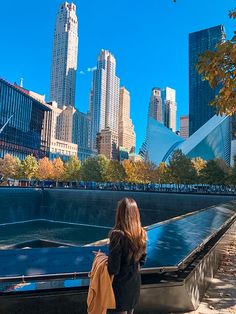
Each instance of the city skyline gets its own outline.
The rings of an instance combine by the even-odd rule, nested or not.
[[[85,113],[88,109],[89,91],[91,87],[91,70],[95,64],[95,59],[101,48],[107,49],[114,54],[118,64],[117,68],[118,76],[122,78],[122,85],[126,86],[131,95],[131,117],[134,123],[137,136],[137,148],[139,148],[145,136],[145,129],[139,122],[147,114],[150,89],[154,86],[172,86],[177,92],[178,114],[177,122],[180,115],[188,113],[187,70],[188,66],[187,49],[188,33],[220,24],[225,24],[227,37],[232,36],[233,22],[228,19],[227,12],[234,7],[233,1],[228,1],[227,4],[220,0],[216,3],[210,0],[206,6],[212,6],[212,16],[205,18],[201,8],[201,1],[192,1],[191,6],[185,1],[174,4],[170,0],[158,6],[153,0],[150,6],[139,3],[133,9],[130,19],[124,20],[117,29],[113,23],[105,36],[103,30],[104,21],[101,20],[100,36],[96,36],[95,24],[99,17],[98,2],[95,1],[89,12],[86,2],[82,0],[79,2],[75,1],[78,11],[77,15],[80,21],[80,37],[79,72],[84,73],[77,76],[77,86],[76,107]],[[49,70],[48,65],[51,61],[52,36],[55,23],[55,16],[61,1],[54,1],[48,5],[44,0],[42,6],[49,14],[46,25],[42,23],[40,16],[40,6],[36,3],[28,5],[29,1],[22,1],[20,8],[18,2],[9,11],[7,2],[3,4],[2,12],[8,12],[8,19],[12,16],[15,22],[6,28],[3,15],[1,21],[4,25],[3,29],[7,33],[2,36],[2,40],[8,48],[7,57],[4,58],[5,50],[1,52],[0,65],[1,71],[0,75],[12,82],[19,81],[20,77],[24,78],[26,88],[46,95],[46,99],[49,100],[49,87],[48,80]],[[18,40],[14,40],[14,44],[19,46],[12,49],[13,43],[8,40],[12,38],[16,39],[17,35],[15,25],[18,16],[22,9],[28,18],[30,10],[37,10],[39,18],[36,22],[30,16],[28,20],[21,19],[21,38],[25,39],[23,47]],[[108,14],[108,21],[120,17],[122,4],[114,4],[114,11],[107,11],[106,1],[102,1],[103,14]],[[168,28],[163,19],[167,16],[174,24],[178,20],[172,37],[170,37],[173,26]],[[157,18],[150,23],[148,19],[152,16],[153,7],[159,9],[156,13]],[[126,18],[130,13],[131,7],[129,4],[123,13]],[[35,32],[36,44],[32,37],[26,36],[30,30]],[[155,33],[160,39],[156,44],[151,39]],[[183,28],[181,17],[186,16],[186,23]],[[95,35],[89,37],[92,26]],[[156,57],[153,58],[151,47],[155,50]],[[42,39],[46,44],[44,49],[40,43]],[[197,18],[186,25],[192,16]],[[176,54],[167,53],[170,47]],[[141,39],[140,44],[135,43],[137,38]],[[85,24],[89,16],[90,25]],[[130,45],[134,45],[135,53],[131,49]],[[39,49],[40,58],[36,56]],[[137,28],[139,20],[142,24]],[[112,39],[111,31],[115,31]],[[33,55],[30,59],[27,54]],[[169,46],[164,44],[169,41]],[[146,12],[151,16],[145,16]],[[30,38],[29,43],[26,38]],[[130,43],[126,41],[130,38]],[[158,52],[154,47],[158,47]],[[147,38],[143,37],[148,34]]]

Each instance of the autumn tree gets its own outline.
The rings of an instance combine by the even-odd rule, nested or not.
[[[169,168],[173,183],[182,184],[184,184],[195,183],[196,179],[196,171],[190,159],[183,154],[181,150],[177,149],[178,150],[175,150],[171,157],[169,164]]]
[[[3,176],[4,180],[6,180],[9,178],[17,179],[20,177],[21,173],[21,164],[20,159],[9,154],[7,154],[2,158],[0,160],[0,175]]]
[[[125,171],[126,177],[126,181],[129,182],[136,183],[138,182],[137,178],[137,174],[135,164],[135,162],[128,160],[124,160],[122,163],[123,166]]]
[[[80,176],[81,164],[80,160],[76,157],[78,156],[71,156],[69,160],[65,163],[65,179],[71,181],[76,181],[80,180]]]
[[[65,173],[64,162],[60,159],[62,158],[55,158],[52,163],[53,165],[53,173],[52,178],[56,181],[63,181],[65,177]]]
[[[145,183],[156,182],[157,178],[156,167],[153,163],[141,161],[136,162],[128,160],[124,160],[122,164],[125,170],[126,176],[126,180],[127,182],[138,183]]]
[[[25,178],[30,180],[35,178],[37,177],[38,165],[37,159],[32,155],[28,155],[22,162],[22,178]]]
[[[206,163],[208,163],[200,157],[195,157],[197,158],[193,158],[191,161],[195,170],[196,170],[196,183],[199,183],[203,181],[202,178],[202,170],[206,167]]]
[[[212,88],[219,86],[220,89],[218,94],[210,103],[210,105],[215,106],[217,113],[231,115],[236,113],[236,48],[236,32],[234,32],[233,38],[217,45],[215,51],[206,51],[200,55],[198,64],[196,65],[197,69],[203,80],[207,80]],[[236,10],[234,10],[229,13],[230,18],[236,18]]]
[[[48,180],[52,179],[53,175],[53,166],[52,161],[50,161],[47,157],[43,157],[45,158],[40,159],[38,163],[37,178],[40,180]]]
[[[171,173],[169,167],[168,168],[165,162],[161,162],[157,168],[156,167],[157,178],[156,182],[159,183],[170,183],[171,181]]]
[[[136,176],[138,184],[139,183],[147,183],[154,182],[157,180],[157,176],[156,171],[155,172],[156,167],[153,163],[141,161],[137,161],[134,165],[135,165]]]
[[[236,19],[236,9],[234,9],[229,12],[229,17],[234,19],[235,17]]]
[[[122,164],[115,160],[110,160],[109,163],[107,170],[106,179],[106,181],[111,182],[121,182],[125,181],[126,175],[125,170]]]
[[[97,155],[99,156],[91,157],[87,158],[82,164],[81,169],[81,178],[83,181],[87,181],[104,182],[106,181],[107,169],[108,169],[109,161],[104,155]]]
[[[205,168],[206,164],[206,161],[204,160],[200,157],[195,157],[197,158],[194,158],[191,160],[194,167],[196,171],[198,176],[200,175],[201,171]]]

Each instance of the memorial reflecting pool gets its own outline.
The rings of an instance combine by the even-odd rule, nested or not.
[[[107,241],[98,241],[105,239],[114,224],[117,202],[124,197],[131,197],[136,200],[140,208],[142,224],[147,226],[148,237],[147,250],[147,262],[141,270],[142,275],[141,298],[137,313],[157,313],[157,307],[161,313],[192,310],[196,308],[208,283],[218,266],[222,247],[231,240],[231,232],[236,226],[236,204],[234,196],[214,195],[139,192],[127,191],[100,191],[56,189],[0,188],[0,313],[22,313],[26,314],[39,313],[71,313],[86,314],[86,299],[89,281],[88,276],[94,257],[93,251],[100,249],[106,253],[108,249]]]
[[[17,245],[17,247],[33,247],[44,246],[47,244],[36,242],[28,243],[26,242],[38,239],[45,240],[58,243],[53,246],[59,246],[64,244],[77,245],[83,245],[99,240],[106,238],[109,232],[109,228],[89,226],[69,223],[54,222],[43,220],[36,220],[27,222],[0,225],[0,249],[5,249],[9,248],[13,245]],[[47,246],[51,246],[49,242]]]

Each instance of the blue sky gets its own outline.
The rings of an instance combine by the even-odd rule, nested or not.
[[[228,18],[227,12],[235,6],[235,0],[177,0],[176,4],[169,0],[76,0],[77,12],[79,23],[79,45],[76,102],[76,107],[85,113],[88,109],[89,92],[93,75],[85,70],[96,65],[96,60],[100,49],[107,49],[113,53],[117,62],[117,75],[121,78],[121,83],[131,92],[131,116],[134,123],[137,136],[137,149],[141,144],[145,135],[146,119],[149,99],[152,87],[157,86],[162,87],[169,86],[176,89],[178,106],[177,121],[180,115],[188,113],[188,33],[221,24],[225,25],[227,37],[232,36],[235,29],[235,21]],[[24,77],[24,87],[39,93],[49,95],[50,70],[53,34],[56,15],[59,5],[64,1],[58,0],[10,0],[1,2],[0,13],[0,36],[1,40],[0,59],[0,76],[11,82],[19,82],[20,77]],[[78,73],[80,71],[85,71],[84,75]]]

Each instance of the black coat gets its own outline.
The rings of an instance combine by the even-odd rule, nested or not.
[[[140,269],[140,265],[142,266],[145,261],[146,253],[142,256],[139,262],[135,262],[134,259],[129,257],[129,253],[131,252],[130,240],[126,237],[122,231],[118,230],[113,230],[110,237],[109,253],[108,258],[108,271],[110,275],[114,275],[113,286],[116,302],[116,311],[128,311],[134,308],[137,303],[139,299],[141,282]]]

